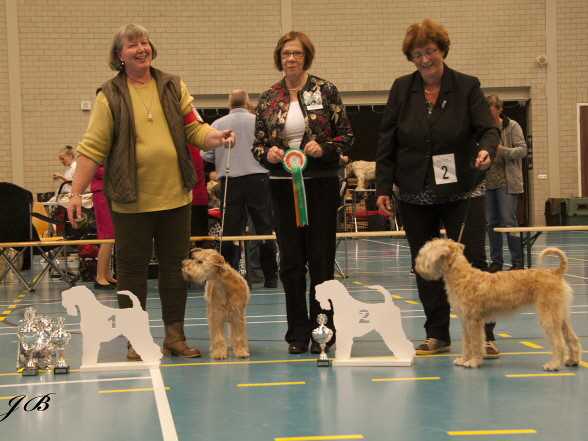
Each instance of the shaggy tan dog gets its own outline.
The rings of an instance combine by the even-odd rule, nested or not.
[[[375,180],[375,173],[376,163],[369,161],[354,161],[347,164],[346,169],[347,177],[351,177],[355,176],[357,179],[357,185],[356,190],[365,190],[367,185],[368,185]]]
[[[227,359],[227,344],[224,334],[224,325],[228,322],[230,343],[234,354],[237,358],[248,358],[249,354],[245,314],[246,307],[249,299],[249,288],[244,278],[229,265],[219,253],[211,249],[194,249],[191,254],[191,258],[183,261],[183,273],[186,280],[199,284],[206,283],[205,288],[206,311],[210,336],[210,354],[213,359]]]
[[[566,366],[574,366],[579,363],[581,351],[579,340],[570,325],[569,309],[572,298],[572,291],[569,285],[564,281],[563,276],[567,268],[567,258],[561,250],[553,247],[547,248],[540,253],[539,266],[544,256],[555,253],[560,259],[560,267],[553,269],[533,269],[491,273],[484,272],[474,268],[469,264],[463,254],[463,245],[447,239],[435,239],[426,243],[420,250],[416,259],[415,269],[425,280],[435,280],[444,279],[449,302],[461,319],[463,331],[462,344],[463,356],[455,360],[453,364],[473,368],[480,366],[484,352],[484,323],[497,321],[500,317],[511,315],[525,305],[533,305],[536,309],[539,321],[545,332],[552,348],[552,359],[543,365],[543,370],[558,370],[567,350]]]

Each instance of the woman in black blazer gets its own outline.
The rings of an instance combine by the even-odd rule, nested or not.
[[[457,241],[466,215],[465,227],[461,241],[465,246],[465,257],[477,268],[486,269],[485,240],[486,223],[484,193],[484,172],[490,165],[499,143],[499,131],[492,118],[477,78],[454,71],[444,64],[450,45],[449,37],[444,27],[428,19],[408,27],[402,49],[408,60],[414,62],[417,71],[394,80],[382,120],[376,162],[376,177],[377,205],[387,215],[392,211],[391,198],[394,184],[397,188],[400,213],[410,247],[413,260],[424,243],[439,236],[440,227],[446,228],[448,237]],[[416,350],[418,356],[450,351],[449,315],[450,309],[442,281],[426,281],[417,275],[417,286],[426,317],[426,339]],[[494,342],[491,327],[487,327],[486,337],[489,342]],[[497,357],[492,348],[487,346],[488,356]]]

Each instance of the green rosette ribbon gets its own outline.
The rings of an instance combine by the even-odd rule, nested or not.
[[[292,148],[285,152],[282,164],[285,170],[292,174],[292,180],[296,218],[297,227],[308,225],[307,203],[302,172],[305,168],[308,162],[305,154],[299,149]]]

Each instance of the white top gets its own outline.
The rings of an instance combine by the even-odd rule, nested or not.
[[[73,180],[77,164],[77,161],[73,161],[66,169],[64,173],[64,176],[67,182]],[[70,193],[71,191],[71,185],[68,183],[62,186],[62,193]]]
[[[284,132],[286,140],[290,148],[301,148],[301,143],[305,132],[306,126],[303,113],[302,112],[298,101],[292,101],[290,105],[285,124]]]

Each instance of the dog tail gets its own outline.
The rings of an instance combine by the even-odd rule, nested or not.
[[[538,265],[542,266],[543,262],[543,258],[548,255],[556,255],[560,258],[560,263],[559,268],[554,269],[555,273],[560,277],[563,277],[567,269],[568,260],[566,255],[558,248],[554,247],[548,247],[542,251],[539,255],[538,260]]]
[[[118,294],[121,295],[125,295],[129,297],[131,299],[132,303],[132,308],[137,308],[142,309],[140,302],[136,295],[130,292],[131,291],[124,290],[126,291],[119,291]]]

